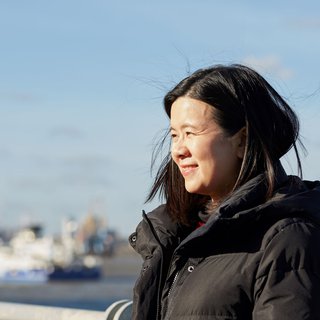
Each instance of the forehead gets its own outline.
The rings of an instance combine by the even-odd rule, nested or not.
[[[179,97],[172,105],[170,115],[171,124],[179,123],[183,122],[187,122],[191,124],[195,123],[198,124],[204,124],[209,122],[213,120],[213,115],[214,107],[202,101],[195,99],[187,97]]]

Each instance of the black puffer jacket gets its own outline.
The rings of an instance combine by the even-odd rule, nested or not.
[[[205,225],[191,232],[171,222],[164,205],[159,207],[144,218],[130,238],[131,244],[144,260],[142,271],[134,289],[133,319],[146,320],[163,320],[254,319],[258,320],[273,319],[289,320],[312,319],[320,319],[320,184],[316,182],[303,182],[297,177],[288,177],[283,173],[278,176],[277,190],[270,201],[264,202],[265,187],[262,176],[258,176],[243,186],[212,215]]]

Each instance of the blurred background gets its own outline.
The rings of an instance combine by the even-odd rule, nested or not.
[[[291,105],[300,117],[302,140],[308,152],[302,159],[305,179],[320,179],[320,137],[319,133],[320,99],[320,2],[315,0],[304,2],[295,0],[256,2],[246,0],[214,1],[210,0],[159,1],[97,0],[39,1],[0,0],[0,229],[5,243],[18,234],[22,242],[27,242],[24,237],[60,239],[59,243],[72,243],[72,256],[76,250],[88,254],[95,250],[104,255],[112,255],[105,241],[111,234],[122,246],[122,252],[127,252],[125,241],[141,218],[141,210],[150,210],[159,203],[143,204],[152,182],[150,167],[151,154],[157,137],[167,128],[168,122],[162,108],[162,98],[175,83],[197,69],[215,64],[243,63],[258,70]],[[296,164],[290,155],[282,160],[289,173],[296,173]],[[127,287],[131,287],[139,265],[134,262]],[[90,236],[98,232],[100,237],[95,248]],[[20,234],[30,227],[33,235]],[[84,233],[85,228],[96,231]],[[129,295],[128,290],[121,295]]]

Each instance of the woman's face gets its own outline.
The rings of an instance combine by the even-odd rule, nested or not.
[[[178,166],[185,181],[185,187],[188,192],[193,193],[208,195],[215,201],[223,199],[232,189],[238,176],[244,151],[244,138],[243,129],[232,136],[228,136],[220,126],[214,121],[213,116],[214,108],[202,101],[186,97],[180,97],[172,104],[171,111],[171,126],[172,146],[171,151],[173,160]]]

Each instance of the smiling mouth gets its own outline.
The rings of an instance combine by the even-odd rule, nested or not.
[[[187,176],[194,172],[197,167],[196,165],[190,165],[192,166],[188,166],[180,167],[180,171],[183,176]]]

